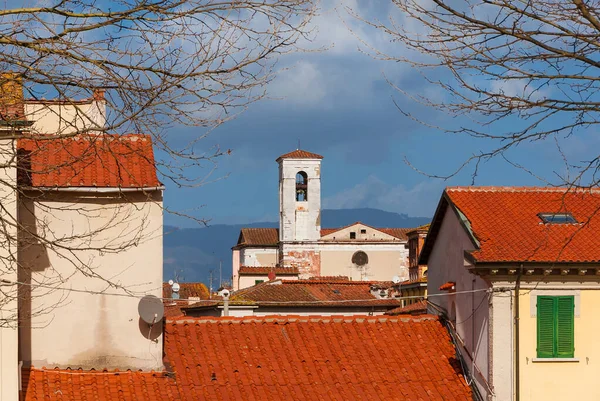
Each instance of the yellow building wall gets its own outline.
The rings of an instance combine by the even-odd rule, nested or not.
[[[576,362],[532,362],[536,358],[537,322],[536,317],[531,315],[531,295],[526,291],[521,291],[520,304],[520,379],[520,385],[521,401],[554,400],[600,401],[600,386],[598,382],[600,375],[600,290],[580,290],[580,301],[579,317],[575,316],[574,325],[575,358],[580,360]]]

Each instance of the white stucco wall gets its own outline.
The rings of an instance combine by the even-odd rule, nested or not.
[[[13,282],[17,281],[17,266],[15,258],[16,252],[16,225],[17,211],[16,194],[12,187],[16,185],[16,167],[9,162],[15,153],[14,141],[4,139],[0,141],[0,162],[7,167],[0,169],[0,203],[2,207],[0,211],[0,219],[8,224],[3,224],[0,236],[0,278]],[[19,401],[19,384],[18,353],[17,286],[13,284],[1,284],[0,289],[0,401]]]
[[[448,207],[442,222],[440,230],[428,261],[428,298],[430,302],[435,304],[447,311],[449,316],[454,319],[457,333],[474,361],[466,354],[469,369],[473,369],[478,386],[483,393],[487,393],[486,386],[483,381],[489,382],[490,378],[488,370],[489,352],[489,339],[488,335],[489,311],[488,293],[482,292],[459,294],[463,291],[480,290],[488,289],[488,284],[479,277],[470,273],[465,266],[464,251],[473,250],[474,246],[452,208]],[[438,287],[447,282],[456,282],[456,294],[438,296],[434,294],[448,294],[448,291],[440,291]],[[510,353],[510,348],[505,351]]]
[[[44,134],[67,134],[75,132],[78,129],[83,129],[87,128],[92,129],[105,126],[106,120],[106,104],[105,100],[74,101],[71,103],[51,101],[46,102],[40,101],[27,100],[25,103],[25,112],[27,119],[34,122],[32,129],[33,132]]]
[[[162,224],[162,194],[154,191],[152,200],[142,193],[130,193],[124,198],[86,194],[51,194],[39,199],[22,199],[19,210],[21,222],[39,237],[58,241],[57,245],[49,246],[22,231],[19,236],[20,246],[21,280],[32,283],[31,287],[23,286],[23,301],[20,306],[23,318],[20,334],[22,359],[33,366],[84,368],[155,369],[162,367],[162,329],[160,321],[152,329],[140,319],[138,312],[139,298],[92,294],[51,289],[56,287],[124,294],[124,290],[110,287],[105,279],[140,295],[150,294],[160,297],[162,292]]]
[[[321,220],[320,216],[321,210],[321,184],[320,175],[321,161],[310,159],[282,159],[279,165],[279,189],[280,211],[280,241],[315,241],[320,238]],[[307,175],[308,180],[307,195],[307,201],[296,202],[296,174],[303,170]]]

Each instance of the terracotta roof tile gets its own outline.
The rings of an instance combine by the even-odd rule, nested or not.
[[[236,247],[253,246],[277,246],[279,242],[279,229],[275,228],[241,228],[240,235]],[[407,240],[407,233],[415,228],[381,228],[371,227],[401,240]],[[321,237],[328,235],[353,225],[357,223],[350,224],[351,225],[339,228],[321,228]],[[364,240],[357,239],[356,242],[364,242]]]
[[[251,302],[264,305],[306,306],[334,306],[338,307],[369,306],[394,307],[400,304],[399,300],[391,298],[379,299],[371,293],[371,287],[382,288],[389,288],[392,282],[379,282],[336,280],[329,281],[323,280],[277,280],[263,283],[234,292],[230,298],[230,303],[241,302]]]
[[[392,315],[392,316],[409,314],[414,315],[427,314],[427,300],[420,300],[418,301],[406,306],[393,309],[386,312],[385,315]]]
[[[156,170],[151,138],[149,135],[117,135],[100,134],[96,135],[79,135],[71,138],[41,139],[18,139],[19,171],[19,185],[25,186],[42,187],[120,187],[126,188],[155,187],[162,185],[158,180]]]
[[[207,287],[204,283],[198,282],[181,282],[183,283],[178,283],[180,287],[179,291],[179,295],[180,299],[187,299],[190,297],[197,297],[202,300],[205,299],[209,299],[209,291]],[[163,298],[171,298],[172,294],[172,286],[168,283],[163,283]]]
[[[171,374],[132,372],[103,372],[27,369],[23,370],[23,400],[28,401],[42,399],[50,401],[67,399],[80,400],[198,400],[202,399],[269,400],[293,399],[298,400],[384,399],[407,400],[425,399],[454,401],[471,399],[471,392],[462,375],[448,332],[436,317],[426,315],[417,317],[302,317],[298,316],[251,318],[180,318],[168,320],[165,325],[165,363],[172,368]]]
[[[323,159],[323,156],[303,150],[298,149],[291,152],[282,155],[277,158],[276,161],[283,159]]]
[[[415,230],[415,228],[383,228],[373,227],[358,221],[351,224],[347,225],[343,227],[335,228],[321,228],[321,237],[332,234],[336,232],[353,226],[359,224],[377,230],[394,237],[403,240],[407,240],[407,233],[411,231]],[[350,241],[363,242],[365,240],[357,239]]]
[[[445,192],[449,200],[467,219],[474,236],[479,243],[479,248],[471,253],[476,262],[594,262],[600,262],[600,243],[597,238],[600,227],[600,190],[568,190],[564,188],[510,187],[449,187]],[[540,213],[571,213],[578,223],[574,224],[544,224],[538,215]]]
[[[114,371],[88,371],[65,369],[22,369],[23,399],[27,401],[44,400],[92,400],[105,401],[117,399],[121,400],[176,400],[180,392],[175,381],[167,376],[164,372]]]
[[[407,240],[407,233],[415,229],[413,228],[375,228],[387,234],[403,240]]]
[[[179,283],[180,287],[179,294],[180,300],[171,300],[172,294],[172,289],[171,285],[167,283],[163,283],[163,300],[165,316],[169,317],[182,316],[184,315],[182,308],[190,305],[190,297],[196,298],[198,300],[208,300],[210,297],[209,291],[205,284],[198,282],[190,282],[186,283]]]
[[[276,275],[298,275],[298,268],[290,267],[261,266],[240,266],[239,270],[239,274],[242,275],[268,274],[273,271]]]
[[[399,283],[400,286],[406,286],[414,284],[427,284],[428,280],[427,281],[427,277],[423,277],[413,280],[409,280]]]
[[[443,284],[439,287],[440,292],[441,291],[449,291],[455,289],[456,285],[456,283],[454,282],[447,282]]]
[[[241,228],[240,235],[238,241],[237,246],[274,246],[278,245],[279,241],[279,230],[276,228]]]

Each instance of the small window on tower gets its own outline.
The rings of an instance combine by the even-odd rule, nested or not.
[[[356,232],[350,232],[350,239],[356,239]]]
[[[307,191],[308,181],[307,174],[303,171],[301,171],[296,174],[296,201],[307,201]]]
[[[366,229],[361,229],[360,233],[361,231],[361,234],[366,234]]]

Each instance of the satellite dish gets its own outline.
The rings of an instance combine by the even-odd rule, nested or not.
[[[395,276],[392,278],[392,282],[395,284],[401,283],[399,282],[401,281],[399,277],[399,276]]]
[[[164,310],[163,303],[161,299],[153,295],[145,295],[140,301],[138,305],[138,311],[140,316],[143,321],[149,324],[153,324],[159,322],[163,318],[164,314]]]
[[[168,284],[172,286],[174,283],[174,281],[173,280],[169,280],[168,283]]]
[[[172,283],[172,291],[175,292],[179,292],[180,288],[180,285],[178,283],[174,283],[173,285]]]

